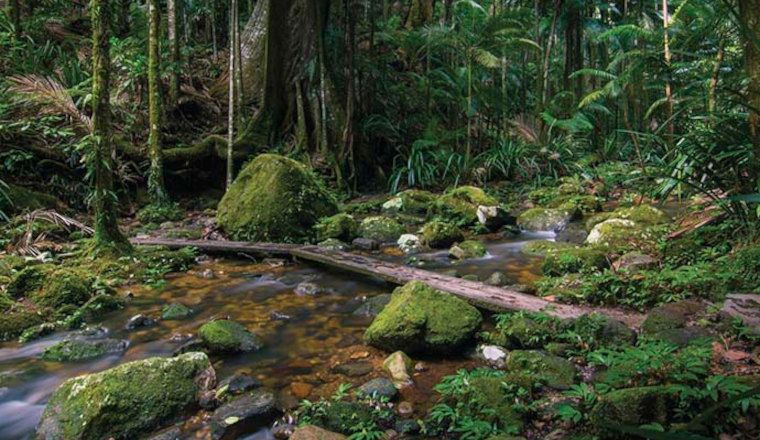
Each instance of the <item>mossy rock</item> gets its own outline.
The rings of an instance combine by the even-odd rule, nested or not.
[[[423,244],[436,249],[449,247],[455,243],[464,240],[464,235],[460,229],[454,224],[436,220],[432,220],[423,226],[421,234]]]
[[[555,199],[545,206],[549,208],[566,210],[571,211],[579,211],[585,214],[598,212],[602,210],[602,200],[596,196],[586,195],[577,195],[573,196],[563,196]]]
[[[535,240],[528,243],[521,249],[522,253],[534,256],[544,256],[552,251],[566,249],[572,246],[568,243],[563,243],[547,240]]]
[[[598,249],[590,248],[565,248],[548,252],[542,266],[542,271],[545,275],[554,276],[559,276],[571,273],[600,271],[610,266],[607,258],[606,253]]]
[[[651,226],[669,223],[671,220],[668,215],[661,210],[650,205],[640,205],[635,207],[619,208],[612,212],[601,213],[589,218],[586,222],[586,226],[588,230],[593,229],[597,224],[610,219],[620,219],[632,221],[642,226]]]
[[[484,257],[487,253],[486,245],[476,240],[466,240],[452,247],[449,251],[449,257],[461,260]]]
[[[550,318],[538,320],[532,318],[529,314],[515,313],[508,315],[508,319],[500,320],[498,327],[492,331],[482,333],[480,336],[489,343],[504,347],[511,349],[524,349],[541,348],[545,342],[553,339],[557,336],[559,321],[556,319]]]
[[[237,322],[229,320],[215,320],[205,324],[198,330],[198,335],[203,345],[212,353],[217,353],[221,354],[256,351],[262,348],[263,345],[259,338]]]
[[[478,402],[485,410],[482,414],[489,414],[490,421],[494,423],[503,431],[508,431],[520,432],[523,428],[523,421],[519,413],[513,409],[511,400],[504,390],[503,383],[510,383],[509,379],[505,377],[496,377],[485,376],[471,378],[469,384],[468,397],[471,401]]]
[[[471,186],[463,186],[448,191],[437,198],[432,207],[432,212],[451,222],[464,226],[475,224],[478,220],[477,215],[477,210],[478,206],[495,206],[500,203],[497,199],[485,193],[482,189]]]
[[[594,246],[615,253],[621,254],[633,250],[653,251],[657,246],[657,235],[650,229],[630,220],[613,218],[602,222],[594,226],[586,239],[586,244]]]
[[[429,192],[421,190],[409,189],[396,194],[396,196],[383,204],[383,210],[392,213],[397,213],[397,212],[414,215],[425,215],[430,209],[436,199],[436,195]]]
[[[575,382],[577,371],[573,364],[569,361],[561,357],[548,354],[534,350],[515,350],[510,353],[507,359],[506,366],[507,370],[513,372],[520,372],[533,375],[547,386],[554,389],[561,390],[569,389]]]
[[[520,214],[517,219],[517,225],[522,229],[528,231],[559,231],[566,227],[571,221],[579,219],[583,214],[577,210],[537,208],[532,208]]]
[[[678,394],[675,388],[667,386],[650,386],[648,387],[631,388],[612,391],[602,396],[590,413],[591,424],[602,438],[609,439],[618,439],[627,438],[618,431],[610,429],[618,426],[624,425],[637,427],[644,424],[658,423],[663,426],[667,426],[672,417],[673,413],[678,406]]]
[[[33,311],[20,309],[21,310],[6,311],[0,315],[0,341],[9,341],[17,338],[27,329],[42,324],[44,320],[41,315]]]
[[[53,309],[57,309],[66,306],[80,306],[87,302],[92,296],[92,287],[95,280],[88,274],[81,270],[69,269],[61,269],[52,273],[48,276],[40,289],[32,298],[35,304]]]
[[[37,430],[37,438],[76,440],[100,440],[108,438],[136,438],[162,427],[184,411],[196,405],[198,395],[205,390],[204,381],[198,379],[212,369],[208,357],[202,353],[189,353],[172,358],[153,358],[129,363],[98,373],[78,377],[65,381],[53,394],[49,400]]]
[[[395,242],[401,235],[405,233],[405,228],[397,220],[383,216],[372,216],[364,219],[359,228],[359,235],[363,238],[374,240],[381,243],[388,242]]]
[[[120,353],[126,350],[129,341],[112,339],[108,338],[104,339],[91,339],[75,338],[65,340],[46,348],[42,355],[42,359],[47,361],[64,362],[71,362],[92,359],[104,356],[108,354]]]
[[[320,218],[326,217],[336,214],[338,210],[337,204],[319,179],[301,163],[285,157],[271,154],[261,154],[242,170],[219,204],[217,218],[219,225],[234,238],[253,241],[302,242],[312,238],[312,228]]]
[[[692,300],[686,300],[663,305],[651,310],[641,327],[642,334],[646,336],[650,336],[663,331],[678,328],[683,328],[695,317],[706,310],[705,304]]]
[[[322,241],[330,239],[336,239],[345,242],[350,242],[359,235],[359,224],[351,215],[344,213],[340,213],[333,216],[321,218],[314,228],[317,240]]]
[[[38,290],[44,282],[48,273],[51,269],[51,265],[34,265],[26,267],[12,275],[10,282],[6,287],[6,293],[12,298],[17,299],[27,297],[32,293]]]
[[[176,303],[176,302],[162,306],[161,320],[181,320],[191,316],[194,312],[192,309],[181,303]]]
[[[395,290],[389,303],[375,319],[365,333],[365,339],[368,344],[390,351],[402,350],[406,353],[452,353],[471,340],[481,323],[482,317],[477,309],[458,297],[436,290],[421,282],[413,281]]]

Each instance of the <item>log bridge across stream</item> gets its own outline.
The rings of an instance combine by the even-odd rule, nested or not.
[[[383,280],[392,284],[403,285],[410,281],[421,281],[436,289],[456,295],[475,305],[492,311],[519,310],[535,312],[542,312],[561,318],[575,318],[593,311],[611,315],[608,311],[578,306],[554,303],[541,298],[512,290],[454,277],[422,269],[410,267],[354,253],[330,250],[311,245],[280,244],[208,240],[192,240],[140,238],[130,240],[134,245],[159,246],[175,249],[186,247],[193,247],[207,253],[249,254],[258,256],[285,257],[322,265]]]

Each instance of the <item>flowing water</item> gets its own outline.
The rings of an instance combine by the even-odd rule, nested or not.
[[[279,392],[293,401],[297,398],[315,398],[332,394],[341,382],[360,384],[381,374],[380,366],[386,354],[362,344],[362,333],[372,319],[352,313],[368,297],[392,291],[393,286],[356,275],[336,272],[312,266],[289,264],[279,267],[242,261],[216,260],[200,266],[198,270],[213,269],[215,276],[212,280],[191,273],[173,275],[161,289],[129,288],[133,298],[126,308],[104,317],[100,325],[108,330],[109,337],[127,339],[130,345],[125,353],[77,363],[44,362],[40,356],[45,348],[65,338],[68,333],[59,333],[28,344],[8,343],[0,344],[0,439],[22,439],[31,437],[50,395],[64,379],[109,368],[125,362],[156,356],[169,356],[203,323],[214,317],[229,317],[240,322],[262,338],[266,348],[254,353],[214,360],[219,379],[234,373],[247,373],[261,380],[264,385]],[[527,241],[552,237],[545,234],[525,234],[514,239],[488,241],[489,256],[452,265],[445,252],[422,255],[428,269],[443,271],[455,268],[460,275],[477,274],[482,280],[495,271],[503,272],[519,283],[531,282],[537,274],[537,259],[523,255],[519,250]],[[424,359],[428,369],[415,377],[416,386],[403,391],[400,399],[412,402],[420,416],[435,398],[432,387],[440,378],[473,363],[465,358],[441,359]],[[190,318],[179,321],[160,321],[156,326],[129,332],[124,327],[128,319],[138,313],[158,317],[162,306],[170,302],[181,302],[196,311]],[[372,364],[373,371],[359,377],[347,377],[332,371],[336,365],[359,362]],[[297,295],[293,290],[302,281],[310,281],[326,289],[327,293],[316,296]],[[252,435],[250,439],[267,439],[271,435],[266,430]],[[399,261],[402,257],[384,256]]]

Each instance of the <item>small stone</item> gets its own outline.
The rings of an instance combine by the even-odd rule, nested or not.
[[[390,301],[391,299],[391,294],[381,294],[366,299],[364,303],[356,309],[352,314],[360,316],[372,317],[377,316]]]
[[[373,371],[373,366],[368,362],[354,362],[352,363],[342,364],[335,367],[331,370],[336,373],[351,377],[356,377],[365,375]]]
[[[271,430],[272,434],[275,438],[279,440],[285,440],[290,439],[296,429],[295,425],[288,423],[277,423],[273,426]]]
[[[230,438],[237,438],[248,431],[252,425],[258,425],[265,426],[276,413],[274,394],[268,391],[260,390],[251,394],[242,396],[220,407],[210,417],[211,433],[211,438],[215,440]]]
[[[156,324],[155,320],[145,315],[141,314],[137,314],[129,319],[126,325],[125,324],[125,329],[130,331],[139,328],[145,328],[154,326]]]
[[[724,353],[722,357],[725,362],[734,363],[743,362],[747,360],[751,357],[750,353],[744,351],[738,350],[729,350]]]
[[[352,360],[363,359],[369,357],[370,353],[367,351],[362,351],[360,352],[356,352],[351,354],[350,357]]]
[[[414,370],[417,372],[423,372],[428,371],[429,368],[427,364],[423,362],[416,362],[414,366]]]
[[[45,349],[42,356],[42,360],[60,362],[71,362],[97,358],[110,354],[120,354],[124,352],[129,345],[129,341],[108,338],[102,339],[90,339],[77,337],[62,341]]]
[[[383,363],[383,370],[389,374],[394,384],[398,388],[402,388],[413,383],[409,372],[413,367],[413,362],[406,354],[400,351],[397,351],[388,356]]]
[[[208,279],[207,280],[216,278],[216,277],[213,270],[209,268],[206,269],[195,273],[197,277],[204,279]]]
[[[352,241],[352,246],[358,250],[369,251],[375,251],[379,249],[379,244],[376,240],[365,238],[358,238]]]
[[[292,317],[291,316],[276,310],[270,313],[270,319],[276,321],[286,321],[292,319]]]
[[[477,209],[476,215],[480,224],[484,226],[491,232],[497,231],[504,226],[512,226],[516,225],[516,218],[500,207],[498,206],[486,206],[480,205]]]
[[[636,273],[643,270],[655,269],[659,264],[659,260],[649,255],[638,252],[631,252],[622,256],[612,264],[612,268],[616,271],[625,271],[629,273]]]
[[[347,438],[344,435],[328,431],[319,427],[312,425],[296,428],[289,440],[343,440]]]
[[[294,291],[297,295],[306,296],[316,296],[330,292],[322,286],[320,286],[313,282],[306,281],[297,285]]]
[[[179,303],[172,303],[164,306],[162,309],[161,320],[180,320],[188,317],[193,314],[193,310],[183,304]]]
[[[370,381],[359,387],[357,391],[368,396],[385,397],[392,400],[398,393],[396,387],[390,379],[383,377],[371,380]]]
[[[485,284],[498,287],[502,287],[507,285],[511,283],[512,281],[507,275],[502,272],[497,271],[491,274],[485,282]]]
[[[413,406],[410,402],[406,401],[404,401],[399,403],[397,407],[397,411],[400,416],[405,418],[409,417],[414,414],[414,410]]]
[[[216,392],[217,399],[227,395],[239,395],[243,393],[262,386],[261,381],[246,374],[236,374],[221,381],[218,386]]]
[[[349,245],[335,238],[331,238],[318,243],[319,247],[327,250],[336,251],[347,251],[351,248]]]
[[[420,251],[422,246],[421,240],[419,236],[412,234],[404,234],[398,239],[397,243],[400,249],[406,254],[410,254],[415,253]]]
[[[294,382],[290,384],[290,390],[293,396],[299,399],[306,399],[311,393],[314,387],[310,384],[301,382]]]
[[[501,369],[505,367],[508,352],[504,348],[494,345],[488,345],[482,344],[477,347],[476,351],[478,358],[482,359],[489,365],[495,368]]]

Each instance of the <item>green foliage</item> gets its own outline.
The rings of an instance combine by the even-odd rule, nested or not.
[[[185,215],[176,203],[167,202],[162,204],[151,204],[144,207],[137,213],[137,219],[144,224],[160,224],[165,222],[169,222],[181,220]]]

